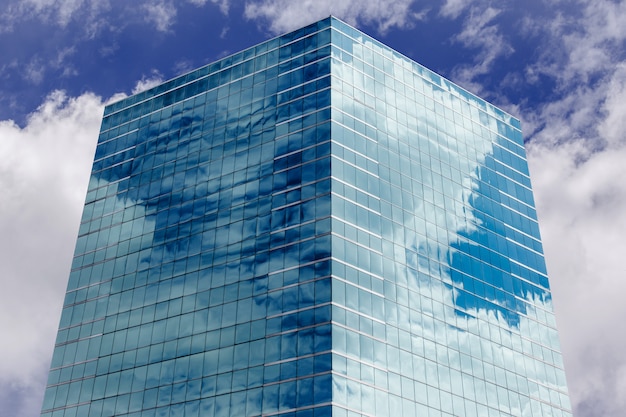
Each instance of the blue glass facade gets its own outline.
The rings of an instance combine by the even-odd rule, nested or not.
[[[571,416],[520,126],[516,119],[332,17],[226,58],[106,107],[42,411],[44,417],[249,416],[324,417],[388,416]]]

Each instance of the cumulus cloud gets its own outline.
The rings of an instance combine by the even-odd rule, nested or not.
[[[50,62],[50,66],[55,69],[60,70],[62,76],[68,76],[77,75],[78,72],[74,65],[71,61],[72,56],[76,53],[76,49],[75,45],[70,47],[65,47],[58,51],[56,58]]]
[[[132,90],[132,94],[136,94],[143,91],[147,90],[160,84],[164,81],[163,76],[158,70],[154,69],[153,68],[149,76],[143,76],[136,84]]]
[[[446,1],[439,11],[442,16],[454,19],[458,17],[462,12],[472,4],[472,0],[446,0]]]
[[[624,383],[626,375],[626,361],[623,355],[623,347],[626,342],[623,326],[626,309],[622,295],[626,290],[624,278],[623,255],[626,251],[623,237],[626,232],[626,186],[623,180],[626,176],[626,148],[622,147],[594,152],[580,139],[556,146],[536,141],[529,146],[529,158],[547,259],[555,300],[571,395],[577,416],[620,416],[626,406]]]
[[[90,93],[74,98],[67,97],[63,92],[57,91],[50,94],[39,108],[29,116],[27,123],[23,128],[8,120],[0,121],[0,186],[3,194],[0,204],[0,274],[3,286],[0,296],[0,326],[3,330],[3,341],[0,345],[0,399],[3,405],[3,415],[21,417],[38,415],[61,307],[59,300],[63,298],[91,164],[96,143],[103,106],[102,99]]]
[[[157,30],[163,32],[167,32],[174,23],[177,15],[177,10],[171,2],[167,1],[157,1],[155,2],[151,1],[143,4],[143,10],[145,13],[144,17],[146,21],[154,25]]]
[[[14,17],[24,16],[25,17],[35,17],[44,20],[53,20],[63,27],[67,25],[77,11],[83,6],[84,0],[22,0],[10,6],[9,11]]]
[[[173,72],[176,76],[184,74],[191,71],[195,69],[194,63],[192,61],[184,59],[181,59],[174,64],[173,68]]]
[[[45,72],[46,70],[46,66],[38,56],[34,56],[22,69],[22,77],[29,82],[33,84],[39,84],[43,81]]]
[[[88,39],[93,39],[105,29],[116,31],[128,24],[134,22],[134,18],[137,14],[142,15],[144,21],[154,26],[157,31],[168,32],[176,21],[178,9],[176,2],[169,0],[161,0],[115,4],[107,0],[9,0],[6,5],[0,8],[0,33],[13,30],[16,23],[34,19],[66,29],[70,23],[79,23],[83,31],[82,35]],[[188,2],[197,6],[203,6],[209,1],[217,6],[223,14],[227,15],[230,5],[229,0],[188,0]]]
[[[617,58],[623,50],[623,42],[626,37],[626,3],[622,2],[585,0],[581,2],[581,16],[577,16],[555,12],[556,17],[549,20],[538,18],[526,22],[526,29],[542,35],[546,40],[546,46],[541,52],[541,57],[527,70],[533,74],[544,74],[559,80],[561,87],[566,90],[571,82],[575,81],[585,83],[589,82],[599,73],[606,74],[611,72]]]
[[[611,146],[623,146],[626,138],[626,60],[615,66],[615,70],[610,79],[606,84],[606,95],[603,106],[603,109],[606,116],[602,121],[599,127],[599,133]]]
[[[513,48],[505,38],[495,20],[502,11],[490,6],[485,8],[472,7],[468,16],[464,21],[462,31],[455,36],[453,41],[459,42],[467,48],[479,51],[474,56],[473,62],[458,66],[454,71],[452,77],[455,81],[477,94],[482,94],[482,86],[476,81],[477,77],[489,73],[497,59],[513,52]],[[455,12],[447,11],[443,15],[455,16],[462,11],[456,8]]]
[[[63,77],[75,75],[79,73],[70,59],[77,49],[73,47],[65,47],[58,50],[53,58],[47,59],[43,56],[37,53],[32,56],[26,61],[22,61],[14,59],[0,67],[0,75],[10,76],[12,73],[16,73],[29,84],[33,86],[41,85],[50,73],[56,73]]]
[[[230,6],[230,1],[228,0],[210,0],[211,2],[219,7],[221,12],[225,15],[228,15],[229,10]],[[199,7],[201,7],[205,5],[209,0],[187,0],[191,3]]]
[[[30,19],[36,19],[57,25],[64,28],[72,21],[79,17],[83,20],[83,24],[88,27],[96,23],[101,18],[103,13],[109,9],[110,5],[108,0],[15,0],[7,2],[4,9],[0,15],[0,33],[3,31],[9,31],[13,29],[13,25],[20,21]]]
[[[416,21],[424,17],[423,13],[417,13],[412,10],[415,0],[400,0],[392,2],[382,2],[374,0],[361,1],[355,0],[307,0],[299,2],[294,2],[290,0],[259,0],[246,2],[244,14],[247,19],[259,20],[268,26],[269,31],[275,34],[290,31],[330,15],[334,15],[357,27],[361,23],[375,24],[378,28],[379,32],[383,33],[393,27],[403,28],[412,26]]]
[[[531,139],[528,151],[547,260],[552,280],[568,379],[576,417],[621,416],[626,405],[626,359],[623,354],[626,336],[622,329],[626,308],[621,295],[626,291],[623,261],[626,245],[623,238],[626,233],[626,163],[626,64],[623,47],[626,31],[619,21],[626,23],[626,8],[624,4],[607,1],[587,2],[577,26],[563,17],[544,25],[546,38],[545,49],[532,69],[555,80],[557,98],[525,113]]]
[[[546,127],[538,131],[529,147],[529,155],[548,262],[554,290],[559,296],[554,299],[558,310],[571,394],[579,416],[620,416],[626,404],[626,396],[623,389],[626,376],[626,359],[623,355],[626,334],[622,331],[626,308],[621,296],[626,290],[624,278],[623,255],[626,251],[623,237],[626,232],[626,184],[623,180],[626,176],[626,135],[620,127],[626,118],[626,94],[623,72],[618,71],[604,83],[606,96],[592,92],[577,95],[574,102],[584,109],[554,120],[560,135],[552,134],[555,128]],[[594,126],[585,122],[595,117],[595,105],[603,107],[605,116]],[[568,141],[554,140],[560,136],[569,136]],[[552,117],[554,109],[544,109]]]

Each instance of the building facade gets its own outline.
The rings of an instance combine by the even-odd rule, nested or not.
[[[252,416],[316,417],[395,416],[567,416],[571,414],[524,147],[518,120],[333,17],[268,41],[106,107],[88,191],[42,411],[43,417]]]

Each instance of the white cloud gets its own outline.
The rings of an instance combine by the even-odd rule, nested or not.
[[[109,4],[109,0],[20,0],[7,3],[2,20],[7,30],[11,30],[14,23],[20,20],[36,18],[48,22],[52,22],[62,27],[65,27],[82,12],[88,9],[93,13],[97,11],[98,13],[107,9]]]
[[[23,79],[33,85],[40,85],[51,71],[59,74],[64,77],[76,75],[78,73],[70,58],[75,53],[76,49],[74,46],[62,48],[56,52],[56,56],[51,59],[42,58],[39,54],[35,54],[26,62],[20,62],[14,59],[8,64],[3,65],[0,69],[0,75],[9,71],[17,71]]]
[[[623,48],[623,42],[626,38],[626,3],[622,2],[586,0],[581,2],[581,16],[574,16],[570,14],[558,13],[556,17],[547,21],[539,17],[532,22],[525,25],[527,30],[541,33],[546,41],[541,57],[528,72],[546,74],[560,81],[562,88],[567,89],[569,82],[575,81],[587,83],[595,75],[599,73],[606,74],[606,70],[610,71]]]
[[[49,95],[44,102],[28,119],[26,126],[22,128],[9,120],[0,121],[0,186],[3,194],[0,200],[0,273],[3,288],[0,292],[0,327],[4,330],[0,346],[0,389],[2,393],[3,415],[24,417],[38,414],[60,314],[60,303],[65,289],[96,141],[103,108],[102,99],[89,93],[70,99],[63,92],[57,91]]]
[[[225,39],[229,31],[230,31],[230,27],[228,26],[224,26],[220,34],[220,39]]]
[[[148,2],[143,5],[143,9],[145,13],[145,20],[150,23],[154,24],[157,30],[163,32],[167,32],[174,23],[177,15],[177,9],[171,2],[160,0],[162,1]]]
[[[221,12],[225,15],[227,15],[229,11],[230,4],[229,0],[211,0],[213,3],[219,6]]]
[[[495,21],[502,11],[491,7],[482,8],[472,7],[468,16],[464,21],[462,31],[454,37],[454,41],[462,43],[466,48],[479,50],[474,57],[473,62],[459,66],[454,71],[452,77],[454,81],[477,94],[482,94],[482,86],[475,81],[477,77],[490,72],[496,60],[513,52],[513,48],[504,37],[499,27]]]
[[[31,83],[37,85],[43,81],[44,75],[46,71],[46,67],[38,56],[33,56],[29,62],[23,69],[22,73],[22,77]]]
[[[116,41],[114,41],[109,44],[101,47],[100,47],[98,51],[101,56],[103,57],[107,57],[114,56],[116,52],[120,49],[120,44]]]
[[[383,33],[393,27],[403,28],[412,26],[418,20],[423,18],[423,14],[415,13],[411,9],[416,0],[400,0],[392,2],[382,2],[375,0],[358,1],[354,0],[307,0],[296,2],[289,0],[260,0],[246,2],[244,16],[252,20],[260,20],[267,23],[270,32],[277,34],[296,29],[307,24],[328,16],[333,15],[342,19],[353,25],[361,23],[370,23],[376,25],[379,31]]]
[[[219,7],[221,12],[225,15],[228,15],[229,10],[230,6],[230,0],[210,0],[211,2]],[[204,6],[209,0],[188,0],[188,2],[197,6],[200,7]]]
[[[116,2],[112,5],[110,0],[9,0],[6,5],[0,6],[0,33],[14,30],[14,26],[20,22],[36,19],[45,23],[67,28],[69,24],[78,22],[82,30],[80,38],[94,39],[106,29],[116,32],[128,25],[136,22],[136,17],[154,26],[157,31],[168,32],[176,21],[177,11],[177,2],[170,0],[148,0],[141,2]],[[227,14],[229,9],[229,0],[209,0],[214,4],[219,7],[223,14]],[[188,0],[188,2],[200,6],[204,5],[208,0]]]
[[[626,62],[622,62],[615,66],[615,70],[610,80],[606,85],[606,96],[603,105],[603,111],[607,115],[599,126],[600,134],[610,146],[620,146],[625,144],[626,138]]]
[[[622,147],[591,154],[582,139],[554,147],[539,142],[530,146],[529,156],[548,265],[553,289],[571,394],[578,416],[620,416],[626,406],[626,395],[619,388],[626,377],[626,359],[623,355],[623,347],[626,341],[623,325],[626,309],[622,295],[626,290],[624,278],[623,256],[626,250],[623,237],[626,233],[626,186],[623,180],[626,176],[626,148]],[[589,159],[580,163],[581,156]]]
[[[53,68],[61,71],[61,75],[65,77],[70,76],[77,75],[78,71],[77,70],[71,61],[71,57],[76,53],[76,46],[66,47],[58,51],[56,59],[50,62],[50,66]]]
[[[445,4],[441,7],[440,12],[442,16],[454,19],[458,17],[462,12],[472,4],[472,0],[446,0]]]
[[[191,71],[195,69],[193,62],[189,60],[182,59],[178,61],[177,61],[173,67],[173,72],[176,76],[184,74]]]
[[[64,0],[60,1],[56,0],[21,0],[18,7],[22,13],[31,16],[36,16],[45,19],[54,19],[59,25],[63,27],[67,25],[76,11],[83,5],[84,1],[82,0]]]
[[[547,39],[545,52],[531,69],[557,80],[560,97],[535,109],[528,109],[526,131],[532,135],[528,151],[547,261],[551,277],[570,390],[576,417],[621,416],[626,406],[626,359],[623,354],[626,337],[623,327],[626,309],[622,294],[626,292],[623,257],[626,252],[626,181],[626,62],[618,58],[624,56],[624,51],[616,47],[626,39],[626,31],[615,22],[626,22],[626,6],[609,1],[598,1],[588,4],[577,26],[562,23],[568,18],[560,17],[551,25],[546,25],[554,37]]]
[[[143,76],[136,84],[132,90],[132,94],[136,94],[143,91],[147,90],[160,84],[164,81],[163,76],[157,69],[152,69],[150,76]]]
[[[142,4],[138,2],[122,2],[113,6],[110,0],[8,0],[0,9],[0,33],[13,30],[14,25],[20,21],[31,19],[37,19],[47,23],[52,23],[65,29],[71,21],[80,21],[85,30],[87,37],[92,38],[104,27],[110,27],[120,22],[106,21],[111,17],[106,15],[114,6],[116,10],[131,10],[138,13],[137,6],[146,13],[146,20],[154,24],[158,31],[168,31],[175,20],[177,12],[176,1],[168,0],[156,0],[146,1]],[[230,0],[187,0],[188,3],[201,7],[210,2],[219,8],[222,14],[227,15],[230,8]]]

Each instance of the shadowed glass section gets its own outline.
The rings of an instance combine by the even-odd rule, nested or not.
[[[177,415],[194,416],[271,415],[294,409],[308,409],[317,416],[329,416],[331,399],[330,160],[330,31],[326,20],[242,52],[107,107],[98,144],[42,414],[46,416],[132,416]]]

